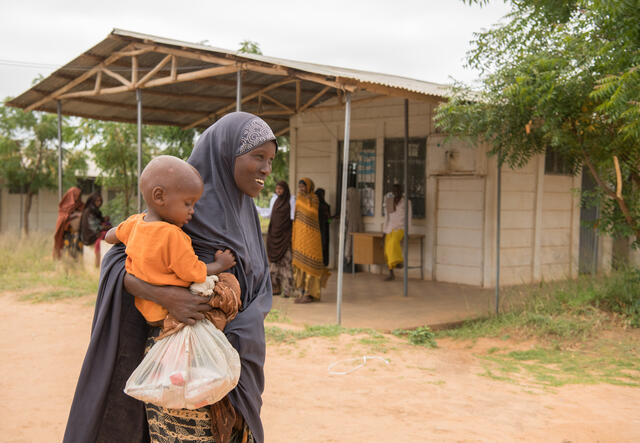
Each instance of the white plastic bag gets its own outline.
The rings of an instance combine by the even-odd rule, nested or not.
[[[205,318],[192,326],[187,325],[179,331],[156,342],[129,378],[123,392],[139,400],[172,409],[196,409],[219,401],[236,386],[240,375],[240,360],[237,352],[228,341],[224,334]]]

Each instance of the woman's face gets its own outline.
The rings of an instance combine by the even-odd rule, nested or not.
[[[275,190],[276,195],[281,196],[284,192],[284,188],[282,186],[278,185],[276,185]]]
[[[301,193],[306,193],[307,191],[307,187],[305,183],[301,181],[301,182],[298,183],[298,191]]]
[[[251,197],[256,197],[264,187],[265,178],[270,175],[272,168],[272,162],[276,154],[276,145],[274,141],[269,141],[235,159],[234,178],[236,185],[241,192]]]
[[[97,197],[94,201],[96,208],[100,208],[102,206],[103,202],[102,198],[101,197]]]

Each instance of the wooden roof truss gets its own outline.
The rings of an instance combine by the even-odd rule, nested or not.
[[[274,130],[279,134],[287,134],[289,117],[297,113],[309,110],[322,99],[330,98],[330,90],[334,89],[340,102],[345,92],[358,90],[357,82],[350,79],[333,79],[310,73],[230,55],[222,57],[189,48],[185,49],[143,42],[129,42],[122,48],[103,58],[89,52],[82,55],[94,61],[95,65],[79,76],[64,74],[64,68],[51,75],[63,80],[64,84],[45,94],[41,97],[25,107],[26,111],[49,108],[55,101],[112,107],[132,114],[127,118],[110,118],[114,120],[132,121],[136,106],[133,100],[126,102],[116,95],[140,90],[144,91],[144,113],[171,114],[171,118],[145,118],[145,123],[156,124],[175,124],[174,120],[179,117],[184,123],[178,124],[184,129],[204,127],[236,108],[236,98],[222,93],[213,95],[200,91],[211,86],[224,87],[235,86],[236,81],[228,76],[237,72],[261,74],[252,82],[243,82],[242,105],[252,104],[252,110],[247,109],[276,124]],[[177,84],[192,83],[199,91],[189,92],[188,88],[174,89]],[[94,117],[86,112],[75,112],[76,115]],[[155,100],[163,101],[164,105],[154,105]]]

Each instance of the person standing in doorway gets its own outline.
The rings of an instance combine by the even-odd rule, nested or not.
[[[405,234],[404,230],[405,222],[405,206],[407,202],[406,198],[402,195],[402,187],[398,184],[393,184],[392,192],[385,195],[385,220],[383,232],[384,232],[384,251],[385,257],[389,271],[389,276],[384,280],[389,281],[395,279],[394,268],[399,267],[403,264],[403,258],[402,241]],[[409,201],[409,220],[411,220],[411,206]]]

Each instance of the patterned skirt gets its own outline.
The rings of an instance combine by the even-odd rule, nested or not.
[[[211,428],[211,412],[209,406],[194,410],[182,409],[169,409],[149,403],[145,403],[146,415],[149,428],[150,442],[155,443],[215,443]],[[251,432],[245,423],[243,430],[233,430],[229,443],[255,443]],[[161,327],[151,327],[147,340],[145,354],[155,342],[155,338],[161,331]]]
[[[285,297],[294,296],[292,264],[292,254],[291,249],[288,249],[281,259],[276,262],[270,262],[270,271],[274,295],[280,294]]]

